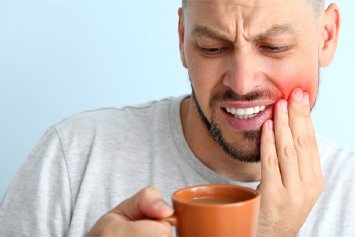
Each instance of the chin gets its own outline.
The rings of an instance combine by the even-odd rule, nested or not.
[[[259,128],[258,130],[242,131],[237,134],[230,135],[234,138],[229,138],[229,134],[225,136],[223,134],[220,130],[218,131],[211,131],[212,136],[218,145],[222,148],[225,153],[233,159],[238,160],[244,162],[252,163],[256,163],[260,162],[260,137],[261,131]]]

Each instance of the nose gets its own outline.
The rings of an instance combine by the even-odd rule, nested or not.
[[[260,63],[258,61],[258,57],[251,52],[246,49],[238,49],[230,55],[229,63],[227,65],[227,69],[223,79],[223,84],[232,89],[236,93],[240,95],[245,95],[261,86],[262,81],[265,77],[262,72]]]

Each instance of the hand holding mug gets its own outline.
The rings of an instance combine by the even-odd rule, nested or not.
[[[127,199],[114,208],[109,212],[100,218],[92,229],[88,234],[88,236],[143,236],[147,237],[172,236],[172,229],[170,224],[166,221],[161,221],[161,219],[168,218],[173,214],[174,210],[165,202],[157,189],[150,187],[143,189],[133,196]]]

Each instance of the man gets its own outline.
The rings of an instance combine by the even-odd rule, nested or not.
[[[59,236],[168,236],[172,235],[171,217],[174,210],[168,203],[172,193],[177,189],[185,186],[204,183],[226,183],[237,184],[260,189],[261,201],[258,236],[351,236],[355,234],[355,228],[352,222],[355,217],[355,206],[351,198],[355,194],[354,183],[355,155],[321,139],[316,139],[310,115],[318,93],[319,67],[327,66],[332,60],[336,49],[340,22],[338,8],[333,3],[324,11],[322,1],[314,0],[287,1],[283,0],[190,0],[183,3],[183,8],[179,9],[179,31],[181,59],[189,74],[192,88],[192,95],[153,102],[142,106],[119,109],[105,109],[79,114],[49,129],[17,175],[1,206],[0,217],[0,235]]]

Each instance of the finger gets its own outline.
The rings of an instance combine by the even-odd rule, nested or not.
[[[291,187],[295,187],[295,184],[300,181],[298,166],[297,155],[295,148],[292,134],[289,126],[288,111],[288,104],[286,100],[281,100],[276,103],[275,108],[274,116],[275,138],[277,154],[279,161],[281,176],[283,183],[285,187],[289,186]]]
[[[161,222],[166,222],[173,226],[177,226],[177,218],[175,214],[169,217],[158,220]]]
[[[136,194],[130,198],[125,200],[112,210],[112,212],[122,215],[126,217],[131,220],[138,220],[144,218],[157,219],[161,219],[166,218],[172,215],[174,211],[172,207],[167,204],[163,199],[159,191],[151,186],[140,191]]]
[[[313,170],[314,174],[318,177],[322,177],[322,173],[321,166],[320,157],[319,153],[317,140],[313,123],[311,116],[310,115],[306,121],[307,129],[312,135],[310,143],[311,143],[311,149],[314,155],[312,159],[313,161]],[[309,95],[310,94],[306,93],[303,99],[306,107],[310,114],[311,108],[311,107],[309,99]]]
[[[278,161],[275,140],[273,126],[273,120],[267,120],[263,125],[262,129],[261,140],[260,150],[261,162],[261,169],[262,183],[269,184],[282,185],[281,178]]]
[[[118,228],[117,235],[118,236],[135,236],[154,237],[165,237],[172,236],[172,229],[171,225],[166,222],[160,222],[148,220],[139,220],[141,221],[128,222]]]
[[[300,88],[296,88],[291,94],[289,101],[289,114],[290,126],[295,144],[296,151],[298,160],[299,172],[301,180],[305,181],[307,180],[311,181],[314,177],[313,167],[314,167],[315,152],[317,149],[313,127],[314,126],[310,126],[311,122],[308,93],[304,93]]]

